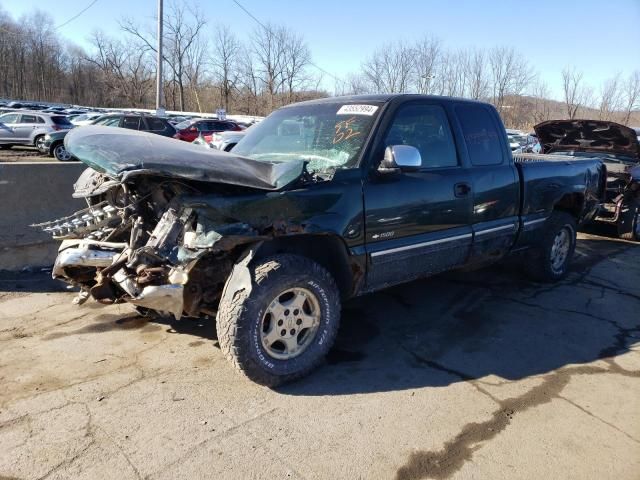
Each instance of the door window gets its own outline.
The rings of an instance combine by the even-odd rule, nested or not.
[[[471,162],[475,166],[500,165],[503,161],[503,148],[500,141],[500,134],[493,118],[488,109],[481,105],[460,105],[456,107],[456,112],[461,125],[465,141]]]
[[[19,123],[24,124],[32,124],[37,123],[36,116],[32,115],[22,115]]]
[[[410,104],[400,108],[395,117],[385,139],[385,146],[398,145],[408,145],[417,148],[420,153],[422,161],[422,168],[454,167],[458,165],[458,161],[455,146],[445,111],[439,105],[428,105]]]
[[[0,123],[7,124],[12,124],[17,123],[17,122],[19,115],[17,114],[5,114],[7,115],[0,116]]]

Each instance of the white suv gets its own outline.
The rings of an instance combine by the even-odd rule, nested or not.
[[[6,148],[15,145],[30,145],[39,148],[44,141],[45,135],[54,131],[67,130],[73,128],[73,124],[70,123],[66,116],[55,114],[49,114],[36,112],[16,111],[0,115],[0,147]]]

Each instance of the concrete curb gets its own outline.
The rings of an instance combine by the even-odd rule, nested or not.
[[[55,258],[58,244],[48,235],[29,226],[34,223],[38,223],[62,217],[82,208],[86,205],[84,200],[72,199],[73,185],[86,166],[80,162],[19,162],[15,163],[0,163],[0,270],[19,270],[30,267],[51,266]]]

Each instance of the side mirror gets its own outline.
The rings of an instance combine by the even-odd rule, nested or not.
[[[417,148],[407,145],[394,145],[392,146],[388,146],[385,150],[384,157],[378,169],[379,173],[395,173],[401,171],[410,171],[419,169],[421,167],[422,163],[421,155]]]

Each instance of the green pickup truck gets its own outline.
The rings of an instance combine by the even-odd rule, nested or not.
[[[215,318],[219,342],[225,355],[240,372],[258,383],[273,386],[302,377],[321,363],[332,345],[338,330],[342,302],[354,296],[453,269],[484,266],[518,253],[529,274],[538,281],[557,281],[567,274],[575,247],[577,226],[593,218],[603,198],[607,172],[599,159],[548,161],[538,154],[513,158],[497,111],[486,103],[450,98],[413,95],[378,95],[329,98],[291,105],[278,110],[250,130],[229,154],[145,133],[91,126],[72,130],[65,139],[66,150],[89,166],[76,183],[74,197],[85,197],[92,206],[63,219],[39,225],[62,242],[52,275],[80,288],[79,303],[89,297],[106,304],[128,302],[148,314]]]

